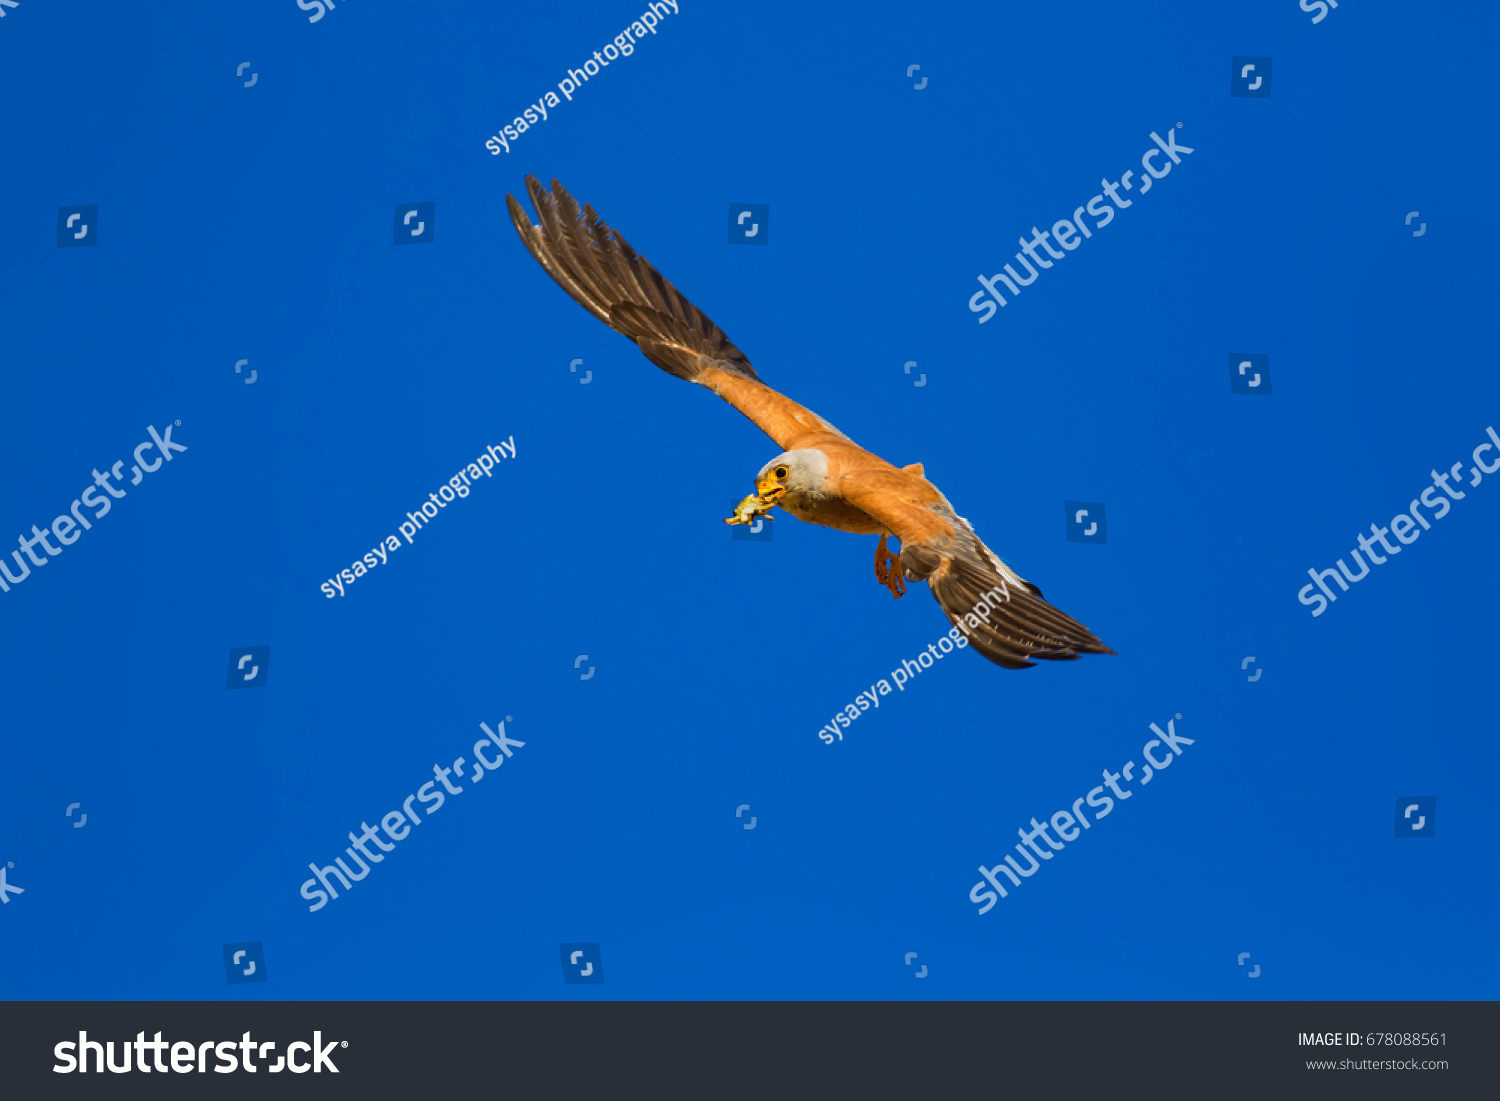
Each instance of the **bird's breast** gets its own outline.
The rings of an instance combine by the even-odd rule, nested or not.
[[[817,496],[789,492],[777,500],[778,505],[801,520],[838,530],[861,534],[885,534],[885,527],[866,513],[841,498],[829,496]]]

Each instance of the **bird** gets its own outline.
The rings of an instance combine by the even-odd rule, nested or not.
[[[764,383],[741,350],[586,203],[583,208],[555,178],[549,191],[529,173],[524,183],[540,224],[534,224],[518,200],[507,193],[507,205],[514,227],[531,256],[580,306],[635,343],[649,361],[677,378],[700,385],[735,407],[783,449],[754,475],[756,494],[743,502],[728,523],[743,523],[775,506],[801,520],[843,532],[880,536],[875,555],[875,579],[899,600],[907,582],[925,581],[948,620],[984,658],[1006,669],[1030,668],[1039,660],[1070,661],[1087,654],[1114,654],[1088,628],[1044,600],[1040,589],[1017,574],[989,548],[926,475],[921,462],[899,468],[857,444],[828,421]],[[891,552],[886,540],[895,538],[900,550]]]

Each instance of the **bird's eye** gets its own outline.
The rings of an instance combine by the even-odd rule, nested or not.
[[[788,471],[786,467],[780,466],[775,469],[774,475],[778,480],[787,478]]]

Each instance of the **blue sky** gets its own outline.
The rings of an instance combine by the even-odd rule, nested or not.
[[[9,105],[0,168],[0,320],[7,370],[0,436],[0,512],[24,536],[46,525],[156,428],[186,447],[0,601],[0,659],[9,720],[0,733],[0,862],[9,866],[0,993],[9,998],[1494,998],[1492,917],[1497,901],[1491,624],[1500,608],[1500,475],[1484,481],[1316,618],[1296,596],[1327,568],[1500,429],[1494,308],[1500,226],[1486,197],[1500,171],[1487,47],[1500,16],[1467,3],[1433,21],[1346,3],[1315,25],[1293,0],[1217,5],[766,4],[747,14],[690,1],[494,156],[484,143],[633,23],[645,5],[447,6],[342,1],[315,22],[295,5],[50,5],[24,0],[0,21],[0,91]],[[565,296],[524,252],[504,211],[527,173],[562,179],[725,330],[767,380],[897,465],[918,461],[991,547],[1119,654],[1007,673],[968,651],[946,657],[824,744],[818,728],[947,628],[924,585],[896,603],[872,577],[874,541],[777,518],[770,541],[734,539],[721,520],[777,448],[731,408],[661,372]],[[311,913],[300,884],[383,815],[504,719],[525,748],[435,814],[339,899]],[[1171,719],[1193,745],[983,916],[968,891],[1028,827],[1104,782]],[[1121,179],[1168,132],[1194,151],[982,325],[967,303],[1028,239]],[[398,525],[479,455],[509,439],[516,450],[408,542]],[[564,983],[561,944],[598,944],[605,983]],[[319,587],[392,535],[401,549],[331,599]],[[265,682],[226,690],[231,650],[270,647]],[[266,982],[227,983],[222,946],[255,942]],[[1272,58],[1270,96],[1233,96],[1236,58]],[[1104,506],[1106,542],[1069,540],[1067,501]],[[1436,837],[1401,836],[1403,798],[1436,797]],[[1268,355],[1270,394],[1231,392],[1239,354]],[[740,203],[770,208],[760,243],[725,235]],[[71,207],[97,207],[91,244],[60,237]],[[419,205],[431,230],[398,249],[403,212]]]

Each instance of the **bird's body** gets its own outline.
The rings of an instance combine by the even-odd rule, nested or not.
[[[807,438],[797,440],[788,451],[772,460],[757,475],[758,480],[782,465],[805,470],[809,476],[804,480],[792,480],[785,492],[774,498],[775,504],[803,521],[857,534],[892,535],[880,521],[860,508],[841,491],[846,488],[868,484],[873,478],[910,477],[873,454],[843,438],[824,433],[810,433]]]
[[[637,344],[648,359],[676,377],[702,385],[745,414],[784,449],[755,476],[757,496],[747,500],[728,522],[737,523],[774,505],[807,522],[842,531],[880,537],[875,566],[877,579],[899,597],[904,591],[903,580],[926,580],[950,621],[962,630],[969,643],[992,661],[1007,668],[1026,668],[1034,659],[1074,660],[1084,653],[1112,653],[1089,630],[1042,599],[1040,591],[1011,570],[979,538],[917,464],[899,468],[853,442],[827,421],[766,385],[728,337],[587,207],[581,209],[555,179],[549,194],[534,177],[527,177],[528,192],[543,224],[534,226],[514,197],[506,196],[513,222],[527,248],[548,273],[580,304]],[[885,549],[888,536],[900,541],[899,558]]]

